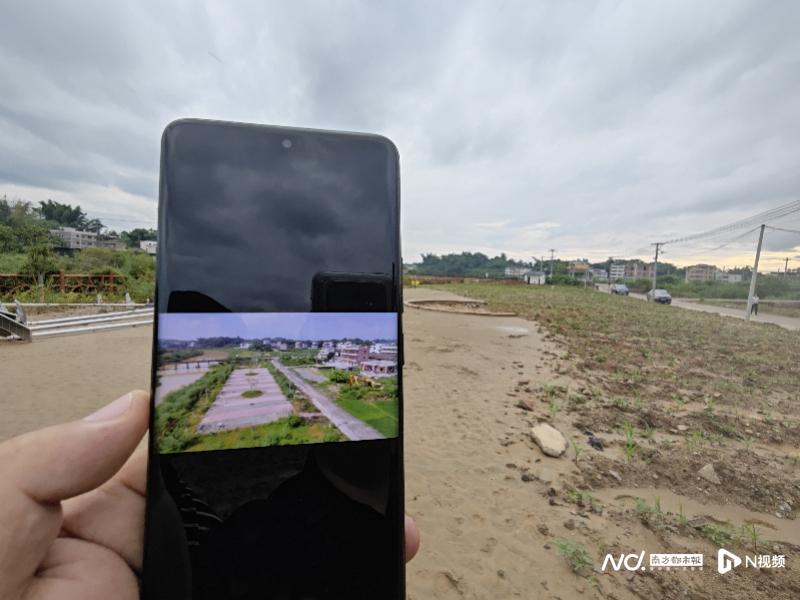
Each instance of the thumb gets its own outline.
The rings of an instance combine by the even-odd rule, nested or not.
[[[142,438],[148,426],[149,402],[147,392],[135,391],[129,393],[82,420],[46,428],[20,436],[0,445],[0,472],[2,484],[14,488],[41,504],[52,504],[88,491],[104,483],[120,469]]]

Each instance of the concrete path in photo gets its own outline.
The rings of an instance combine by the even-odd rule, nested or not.
[[[298,375],[275,359],[272,359],[273,363],[298,389],[303,392],[322,414],[330,420],[349,440],[355,440],[384,439],[384,435],[338,406],[335,402],[306,382]]]
[[[199,368],[197,369],[176,371],[172,369],[160,370],[158,373],[160,382],[155,392],[155,405],[158,406],[163,399],[170,393],[187,386],[199,379],[208,372],[208,368]]]
[[[242,368],[233,371],[215,400],[198,426],[198,433],[210,433],[270,423],[280,418],[290,416],[294,411],[267,368]],[[249,390],[260,390],[263,395],[253,398],[245,398],[241,394]]]

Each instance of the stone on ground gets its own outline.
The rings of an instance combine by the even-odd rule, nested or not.
[[[531,434],[533,439],[545,455],[558,458],[563,455],[567,449],[568,445],[566,438],[559,430],[546,423],[540,423],[531,429]]]

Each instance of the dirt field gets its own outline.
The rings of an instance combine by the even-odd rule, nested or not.
[[[490,309],[517,311],[529,318],[449,314],[409,308],[405,310],[406,360],[405,364],[407,509],[418,520],[423,536],[422,552],[408,567],[409,599],[489,598],[743,599],[748,598],[793,599],[800,597],[800,579],[796,565],[800,535],[795,517],[800,500],[797,372],[768,353],[800,349],[796,333],[765,325],[749,324],[686,310],[691,320],[674,322],[670,314],[635,300],[595,306],[591,298],[527,296],[529,289],[505,285],[502,294],[486,286],[459,286],[456,291],[486,298]],[[0,344],[4,417],[0,424],[0,438],[57,421],[79,417],[131,387],[148,386],[150,328],[46,340],[27,345]],[[703,552],[707,563],[703,571],[600,572],[605,552],[644,552]],[[739,554],[785,554],[786,569],[737,569],[723,576],[716,572],[716,551],[720,544]],[[540,421],[552,422],[571,442],[562,458],[547,458],[531,439],[530,427]],[[422,288],[405,292],[408,299],[458,299],[446,292]],[[682,345],[659,342],[661,332],[691,328],[692,336],[674,335]],[[719,485],[699,478],[698,470],[712,463]],[[629,326],[622,339],[616,333],[628,319],[634,322],[645,310],[644,323]],[[588,430],[605,444],[602,452],[588,445]]]

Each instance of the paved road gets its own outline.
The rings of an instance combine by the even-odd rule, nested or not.
[[[385,437],[379,432],[335,404],[335,402],[311,386],[299,376],[283,365],[276,359],[272,359],[272,363],[299,389],[304,393],[323,415],[329,419],[341,432],[351,440],[358,440],[381,439]]]
[[[673,298],[672,306],[703,312],[713,313],[723,316],[727,316],[741,319],[745,319],[745,311],[742,309],[723,307],[700,303],[694,300],[682,298]],[[750,321],[756,323],[771,323],[790,330],[800,330],[800,318],[791,317],[766,313],[762,312],[758,315],[752,315]],[[646,301],[646,295],[642,294],[631,293],[630,297]],[[607,293],[607,288],[602,286],[598,290]]]
[[[215,400],[204,416],[198,427],[199,433],[210,433],[269,423],[283,417],[293,414],[292,407],[267,368],[242,368],[233,371]],[[241,394],[249,390],[260,390],[263,395],[253,398],[245,398]]]

